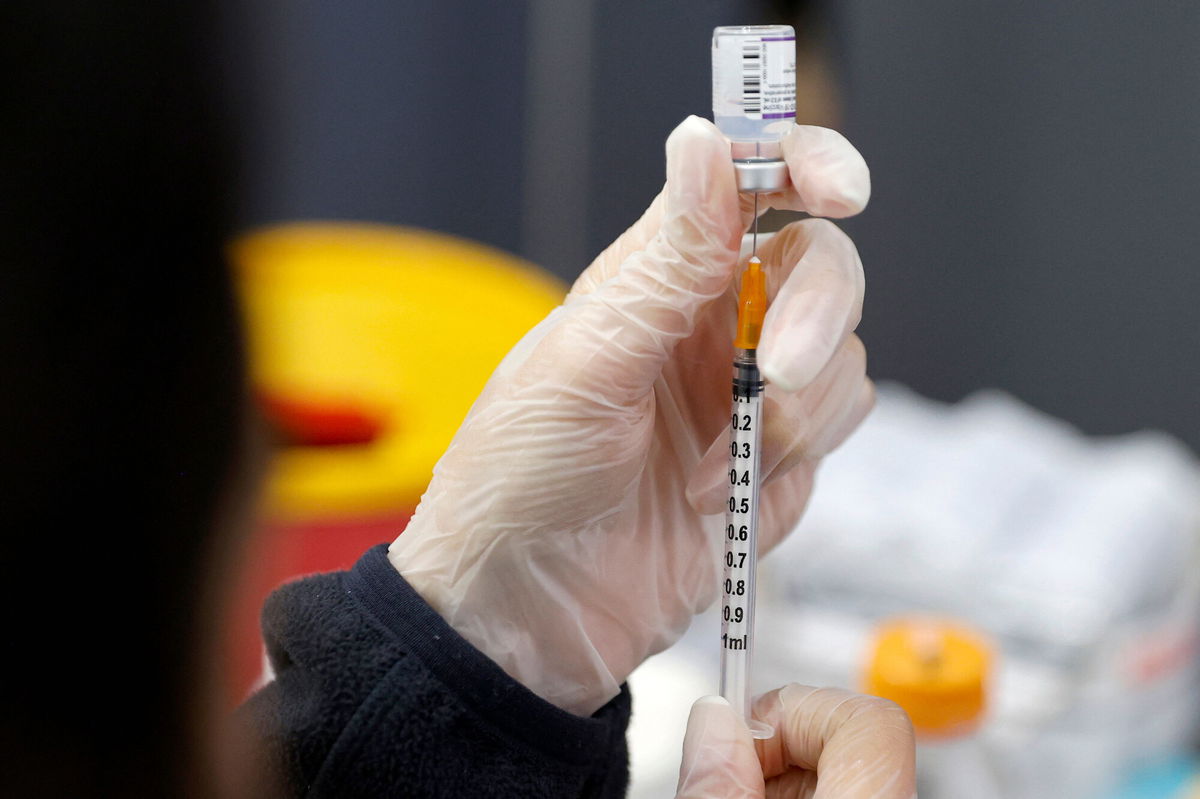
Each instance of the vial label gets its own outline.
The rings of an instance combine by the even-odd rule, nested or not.
[[[755,120],[787,119],[795,116],[795,36],[728,36],[713,40],[713,114],[720,117],[742,117]]]

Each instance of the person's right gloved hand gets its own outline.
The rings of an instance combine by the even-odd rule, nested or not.
[[[740,243],[753,215],[753,197],[737,193],[729,143],[710,122],[693,117],[680,124],[667,141],[667,186],[640,221],[605,251],[579,278],[566,301],[523,339],[497,368],[440,462],[413,518],[389,550],[389,561],[459,634],[535,693],[571,713],[588,716],[620,693],[620,685],[645,658],[668,647],[716,597],[725,526],[721,513],[727,497],[731,375]],[[833,223],[815,218],[792,223],[759,248],[771,299],[758,352],[765,387],[759,551],[765,554],[795,525],[807,501],[817,462],[854,429],[873,405],[873,386],[865,376],[865,349],[853,332],[861,314],[865,279],[855,245]],[[838,132],[795,125],[782,144],[793,187],[764,197],[763,206],[804,210],[815,216],[846,217],[861,211],[870,194],[869,172],[861,156]]]
[[[776,731],[771,739],[754,741],[746,727],[727,701],[718,696],[703,697],[694,704],[688,722],[676,799],[760,799],[767,796],[792,799],[915,799],[915,747],[913,729],[906,713],[891,701],[837,689],[817,688],[793,684],[760,696],[754,703],[753,716]]]

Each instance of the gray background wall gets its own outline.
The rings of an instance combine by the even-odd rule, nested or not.
[[[979,386],[997,385],[1092,432],[1118,432],[1146,426],[1165,428],[1200,447],[1200,4],[1192,2],[986,2],[846,0],[831,6],[847,114],[846,129],[872,165],[874,192],[869,212],[849,225],[868,268],[868,301],[863,330],[874,374],[903,380],[932,395],[953,400]]]
[[[1200,207],[1200,3],[1110,0],[989,3],[952,0],[844,0],[821,7],[844,108],[843,129],[871,163],[875,190],[868,213],[848,223],[869,272],[863,332],[875,377],[901,379],[927,394],[952,401],[982,386],[1001,386],[1043,409],[1100,433],[1160,426],[1200,448],[1200,334],[1198,330]],[[709,36],[713,25],[766,20],[788,4],[673,0],[536,0],[499,4],[423,0],[263,0],[230,8],[230,67],[237,80],[247,166],[246,223],[299,218],[352,218],[412,224],[469,236],[530,257],[568,280],[640,213],[662,182],[662,140],[683,115],[709,112]]]
[[[248,224],[294,219],[360,219],[407,224],[462,234],[513,251],[520,251],[523,169],[522,127],[527,109],[525,58],[528,11],[526,3],[475,3],[441,0],[229,0],[226,22],[232,42],[229,56],[241,121],[246,193],[243,216]]]

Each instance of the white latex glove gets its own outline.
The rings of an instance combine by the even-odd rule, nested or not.
[[[588,716],[619,693],[619,686],[643,659],[669,646],[716,596],[724,495],[739,246],[751,218],[750,199],[736,192],[729,145],[710,122],[691,116],[667,141],[667,184],[645,215],[582,274],[564,303],[520,341],[494,373],[443,457],[406,531],[390,546],[389,559],[416,590],[463,636],[538,695],[569,711]],[[863,288],[861,264],[851,241],[829,221],[810,219],[790,225],[760,249],[773,302],[765,319],[759,359],[766,380],[760,546],[766,552],[796,523],[808,498],[816,461],[845,438],[874,404],[862,344],[852,333],[860,317]],[[765,197],[771,205],[833,216],[856,214],[869,198],[869,175],[861,156],[841,135],[823,128],[795,127],[782,145],[795,188]]]
[[[768,796],[784,799],[911,799],[915,797],[915,749],[913,730],[906,713],[890,701],[836,689],[819,689],[793,684],[766,694],[755,701],[753,715],[776,730],[772,738],[756,742],[727,701],[717,696],[703,697],[693,705],[686,730],[677,799],[759,799]]]

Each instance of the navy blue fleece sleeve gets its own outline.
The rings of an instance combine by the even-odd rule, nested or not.
[[[512,678],[450,628],[393,569],[382,545],[367,552],[351,571],[311,577],[285,586],[270,596],[263,612],[264,634],[277,679],[250,698],[240,712],[262,744],[265,774],[288,796],[325,797],[576,797],[621,797],[627,785],[627,754],[624,735],[630,714],[628,689],[590,718],[577,717],[542,700]]]

